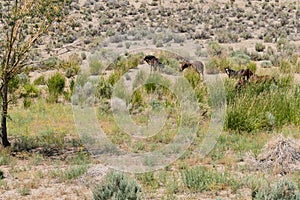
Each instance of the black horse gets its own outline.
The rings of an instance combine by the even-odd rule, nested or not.
[[[163,67],[164,69],[164,66],[160,61],[159,59],[152,55],[147,55],[146,57],[145,55],[144,61],[146,61],[151,67],[151,71],[157,71],[158,68],[159,72]]]

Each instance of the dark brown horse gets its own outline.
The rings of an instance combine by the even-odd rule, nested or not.
[[[204,64],[200,61],[195,61],[191,63],[192,62],[185,61],[183,62],[181,62],[180,71],[182,71],[187,68],[190,67],[194,68],[197,72],[198,73],[202,75],[203,75],[204,71]]]
[[[229,78],[234,78],[238,79],[242,78],[246,80],[249,80],[250,77],[254,75],[254,73],[249,69],[243,69],[236,71],[228,67],[224,69],[226,70],[225,71]]]

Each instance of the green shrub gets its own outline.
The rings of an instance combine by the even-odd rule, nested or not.
[[[21,196],[26,196],[31,194],[30,188],[26,187],[22,187],[24,188],[19,188],[18,191],[19,192]]]
[[[28,83],[24,85],[25,93],[25,97],[37,97],[39,93],[39,90],[38,89],[35,85]]]
[[[67,60],[60,63],[60,68],[65,69],[65,75],[68,79],[69,78],[73,77],[79,73],[80,69],[80,64],[82,60],[78,54],[74,53],[75,54],[71,54]]]
[[[272,65],[271,61],[267,60],[265,60],[261,62],[261,67],[263,68],[267,68],[272,67]]]
[[[270,186],[259,188],[257,192],[255,190],[254,193],[256,193],[254,199],[257,200],[299,200],[300,198],[300,194],[299,190],[294,182],[287,180],[283,179],[285,180],[281,180],[274,185],[272,186]]]
[[[81,55],[81,59],[84,60],[88,57],[87,56],[85,52],[82,52]]]
[[[252,71],[254,73],[256,73],[257,67],[256,63],[255,62],[251,62],[247,64],[249,65],[245,66]]]
[[[99,60],[98,56],[92,56],[89,60],[90,73],[93,75],[99,75],[104,66],[100,60]]]
[[[65,77],[61,74],[58,71],[57,73],[52,76],[52,77],[48,79],[47,84],[49,93],[49,97],[48,101],[52,103],[57,101],[59,95],[62,94],[65,86]]]
[[[142,199],[141,196],[141,188],[137,183],[136,181],[130,178],[124,174],[122,173],[112,172],[107,175],[104,183],[100,184],[94,189],[93,194],[93,199],[96,200],[105,200],[109,199],[116,200],[122,200],[126,199],[137,200]]]
[[[242,51],[238,50],[240,51],[237,51],[233,52],[232,57],[233,63],[236,65],[240,66],[249,64],[251,60],[251,59],[249,55],[248,56],[246,52]]]
[[[165,88],[166,86],[166,88],[170,87],[171,84],[169,80],[165,78],[158,74],[153,74],[153,76],[150,76],[147,80],[145,86],[144,84],[144,89],[145,87],[147,93],[153,92],[157,89],[160,88],[164,90]]]
[[[45,85],[46,83],[45,76],[43,75],[41,76],[36,79],[35,79],[33,83],[35,84],[33,85]]]
[[[32,102],[33,101],[29,98],[24,98],[23,103],[23,107],[25,108],[29,108],[31,106]]]
[[[55,57],[51,57],[46,60],[42,62],[42,68],[48,70],[48,69],[52,69],[58,67],[61,62],[61,60],[59,58]]]
[[[214,41],[210,41],[208,44],[207,50],[208,54],[212,57],[216,56],[220,56],[222,53],[223,48],[222,47],[218,42]]]
[[[114,72],[108,77],[108,78],[107,82],[111,85],[113,86],[120,78],[120,73]]]
[[[105,78],[101,76],[96,87],[95,97],[96,96],[98,98],[109,98],[107,99],[111,98],[112,92],[112,86]]]
[[[255,50],[258,52],[263,52],[265,48],[265,45],[262,43],[256,43],[255,46]]]
[[[157,179],[155,177],[154,172],[149,172],[141,174],[140,174],[135,177],[137,177],[137,181],[138,179],[143,185],[151,187],[153,189],[158,188],[159,184]]]
[[[131,99],[132,107],[132,108],[136,108],[143,107],[145,103],[144,103],[142,90],[140,89],[136,90],[135,90],[133,94],[132,101]]]
[[[207,75],[208,74],[215,74],[219,73],[219,67],[218,58],[215,57],[210,60],[208,62],[205,67]]]
[[[183,169],[182,176],[183,182],[186,187],[193,191],[200,192],[205,191],[220,190],[227,186],[233,185],[235,181],[229,177],[226,173],[221,173],[216,171],[210,170],[204,167],[194,167],[196,168],[192,168],[184,170]]]
[[[17,138],[15,143],[14,144],[12,149],[17,152],[22,151],[26,151],[30,150],[34,148],[37,148],[39,145],[37,138],[38,137],[27,136],[21,135],[21,136]]]
[[[204,101],[204,98],[206,94],[206,88],[204,86],[200,76],[199,75],[199,74],[194,71],[189,69],[188,71],[187,69],[184,75],[185,77],[186,78],[193,88],[196,96],[199,103]]]

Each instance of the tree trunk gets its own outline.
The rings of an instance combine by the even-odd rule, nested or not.
[[[8,82],[4,81],[3,83],[3,87],[1,93],[2,98],[2,102],[1,123],[1,136],[0,134],[2,141],[2,145],[5,147],[7,147],[11,145],[9,141],[8,142],[7,133],[7,122],[8,104]]]

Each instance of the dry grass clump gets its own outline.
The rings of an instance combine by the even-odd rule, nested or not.
[[[300,170],[300,145],[298,144],[293,140],[285,137],[281,135],[278,136],[278,137],[266,144],[262,151],[258,156],[256,161],[258,169],[273,169],[273,172],[278,173],[284,174],[292,171],[299,170]]]

